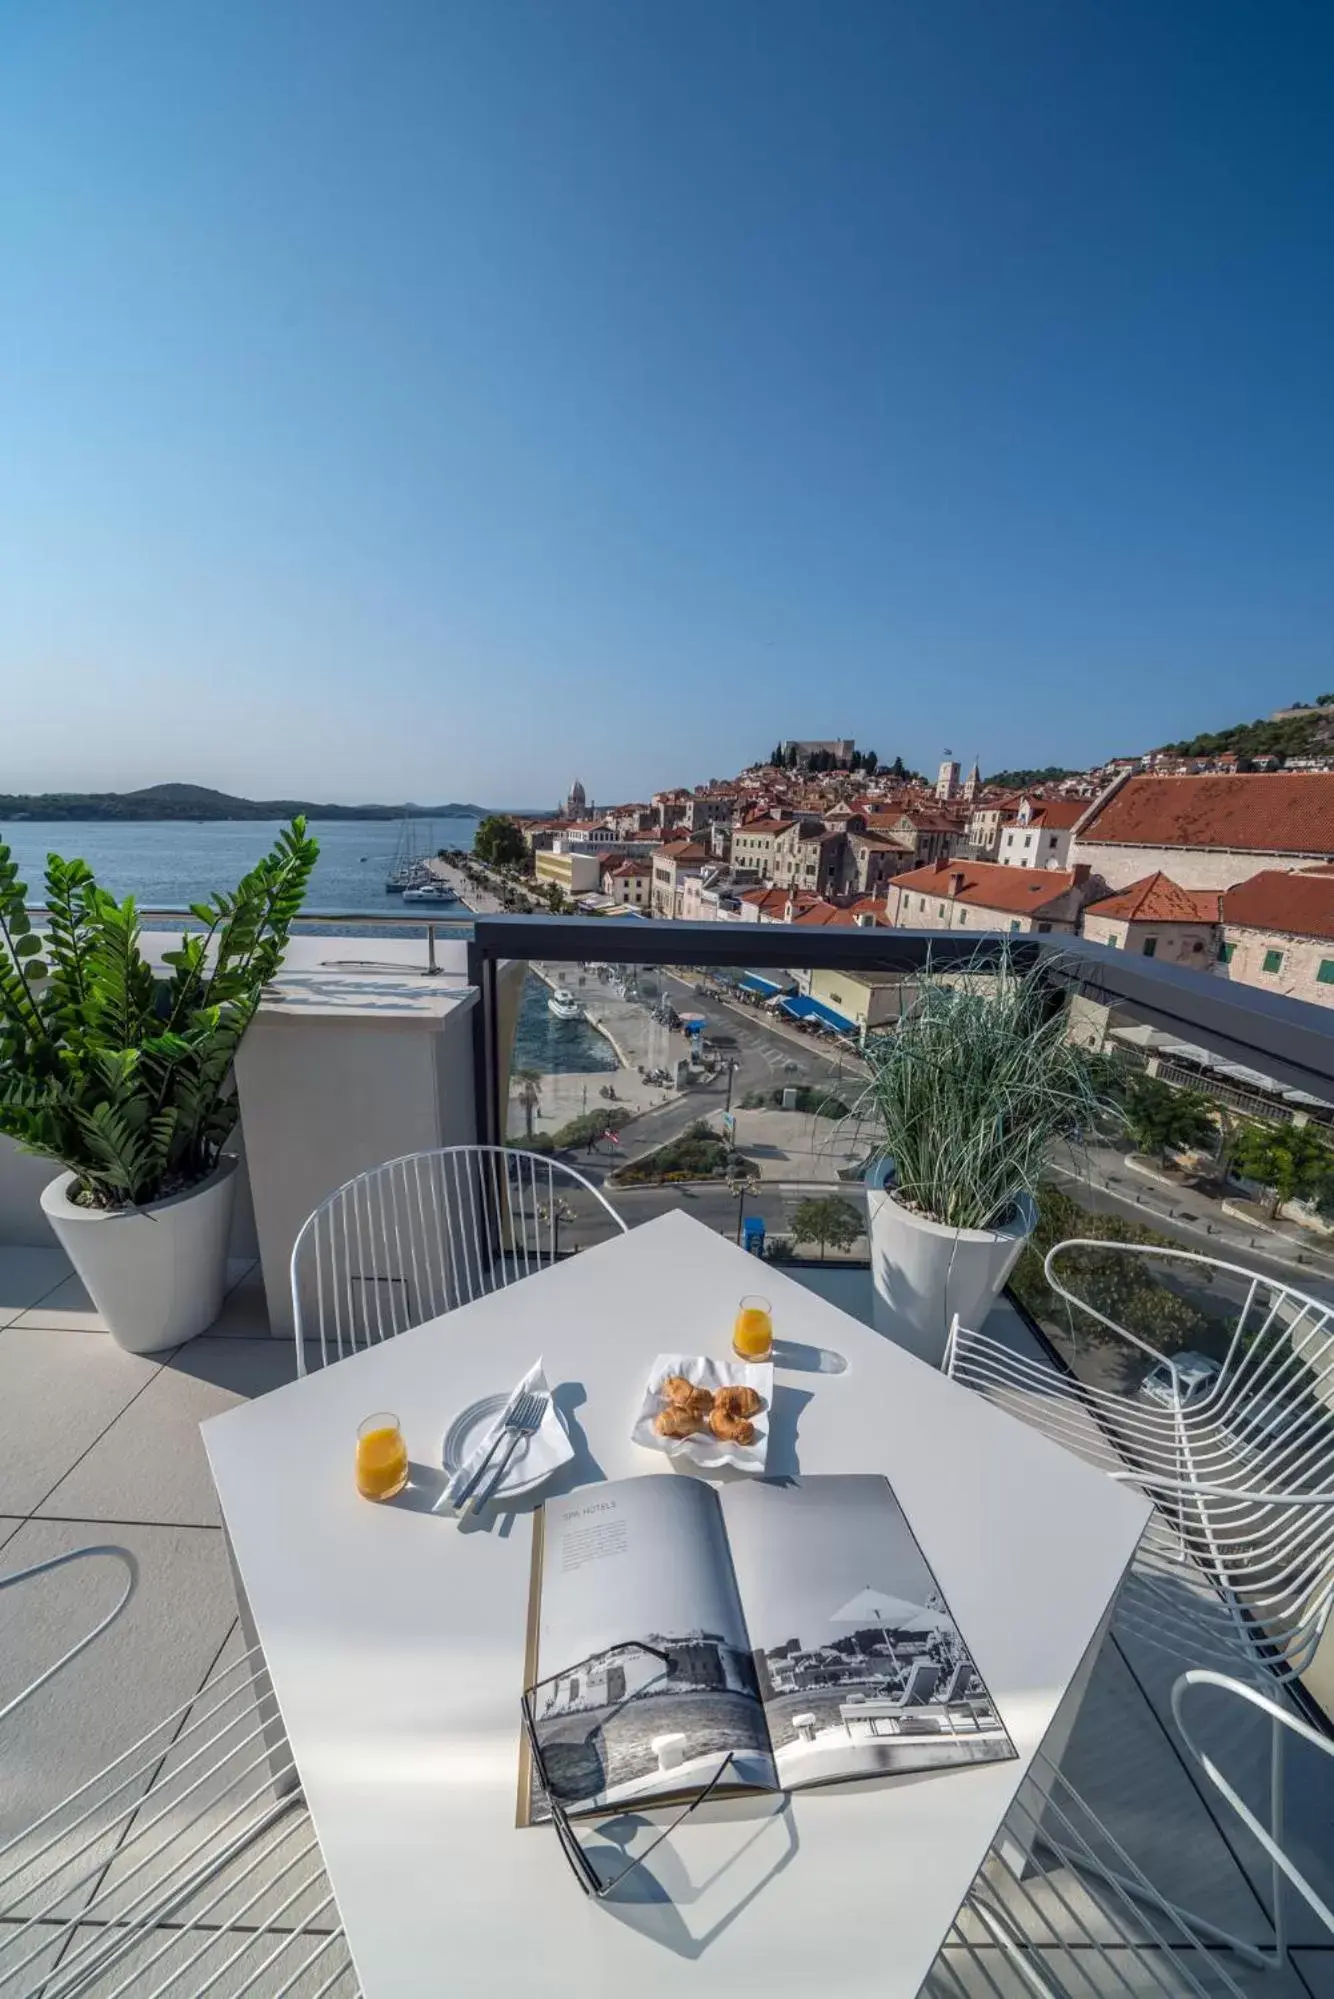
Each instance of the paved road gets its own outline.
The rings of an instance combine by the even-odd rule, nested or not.
[[[739,1220],[739,1202],[723,1185],[675,1183],[659,1187],[606,1187],[607,1197],[631,1227],[676,1209],[688,1214],[706,1226],[735,1239]],[[804,1199],[837,1191],[827,1183],[766,1183],[757,1197],[746,1196],[744,1216],[761,1215],[770,1236],[789,1232],[793,1210]],[[604,1217],[575,1212],[572,1220],[562,1223],[561,1247],[589,1247],[610,1233]],[[591,1159],[581,1152],[576,1162],[579,1171],[599,1185],[618,1162],[607,1158]],[[853,1260],[864,1259],[868,1248],[863,1238],[855,1247]],[[802,1254],[814,1255],[814,1246],[805,1246]],[[850,1196],[857,1205],[857,1189],[850,1189]]]
[[[1239,1263],[1322,1297],[1334,1295],[1334,1259],[1275,1235],[1253,1232],[1223,1214],[1220,1204],[1197,1192],[1178,1192],[1132,1172],[1119,1154],[1099,1148],[1088,1155],[1087,1172],[1056,1168],[1056,1177],[1086,1208],[1099,1213],[1114,1213],[1150,1226],[1195,1252]]]
[[[679,1014],[703,1014],[707,1020],[704,1041],[737,1063],[732,1081],[732,1102],[737,1107],[749,1091],[770,1091],[788,1085],[828,1086],[847,1078],[850,1089],[859,1087],[848,1061],[798,1036],[769,1025],[759,1014],[695,994],[693,982],[650,968],[640,972],[640,987],[652,1004],[662,993]],[[722,1075],[682,1093],[664,1105],[643,1114],[625,1131],[620,1158],[636,1158],[686,1129],[696,1119],[723,1108],[727,1100],[727,1077]],[[685,1036],[672,1035],[673,1053],[685,1053],[687,1044]]]

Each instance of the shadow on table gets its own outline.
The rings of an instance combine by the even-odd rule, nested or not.
[[[792,1371],[818,1373],[831,1375],[846,1372],[848,1367],[846,1357],[837,1351],[800,1342],[774,1339],[772,1357],[774,1366]]]
[[[778,1383],[774,1389],[770,1415],[769,1442],[764,1475],[770,1479],[796,1479],[800,1474],[797,1432],[801,1412],[813,1399],[812,1392]]]
[[[694,1880],[685,1863],[691,1849],[687,1832],[676,1846],[670,1838],[655,1850],[649,1864],[628,1873],[599,1904],[604,1911],[683,1958],[698,1959],[791,1862],[800,1846],[796,1826],[785,1794],[727,1800],[703,1807],[711,1823],[754,1824],[754,1829],[736,1845],[723,1862],[702,1879]],[[594,1865],[612,1873],[620,1867],[635,1835],[645,1829],[646,1821],[636,1814],[624,1814],[597,1825],[595,1838],[584,1842]],[[691,1930],[686,1913],[707,1896],[713,1897],[724,1878],[751,1861],[734,1901],[699,1934]],[[765,1840],[779,1848],[771,1857],[757,1851]]]

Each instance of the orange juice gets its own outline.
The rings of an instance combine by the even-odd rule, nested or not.
[[[376,1500],[389,1499],[400,1493],[408,1482],[408,1457],[407,1448],[396,1415],[381,1411],[367,1419],[359,1426],[356,1450],[356,1484],[362,1496]]]
[[[733,1347],[736,1354],[744,1360],[759,1361],[767,1359],[771,1353],[773,1338],[770,1306],[766,1299],[755,1296],[746,1296],[740,1302],[733,1330]]]

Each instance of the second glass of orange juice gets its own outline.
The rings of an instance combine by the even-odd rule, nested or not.
[[[750,1361],[762,1361],[770,1357],[773,1343],[772,1319],[769,1301],[763,1297],[748,1295],[741,1298],[733,1328],[733,1349],[739,1358]]]
[[[356,1484],[361,1495],[373,1500],[388,1500],[401,1492],[408,1482],[409,1466],[407,1447],[396,1415],[389,1412],[378,1412],[365,1419],[358,1428],[356,1454]]]

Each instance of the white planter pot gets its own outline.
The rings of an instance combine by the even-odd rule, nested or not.
[[[875,1328],[932,1366],[942,1367],[952,1317],[957,1313],[964,1327],[979,1329],[1036,1224],[1036,1208],[1028,1195],[1017,1197],[1012,1222],[996,1230],[956,1229],[916,1214],[901,1205],[884,1182],[892,1176],[892,1165],[884,1161],[867,1181],[868,1228],[874,1285]]]
[[[187,1192],[139,1209],[115,1212],[76,1206],[67,1197],[76,1176],[66,1171],[47,1185],[41,1196],[41,1206],[56,1236],[117,1343],[127,1351],[143,1355],[179,1345],[200,1333],[218,1316],[224,1292],[226,1257],[235,1187],[236,1159],[225,1156],[210,1177]]]

